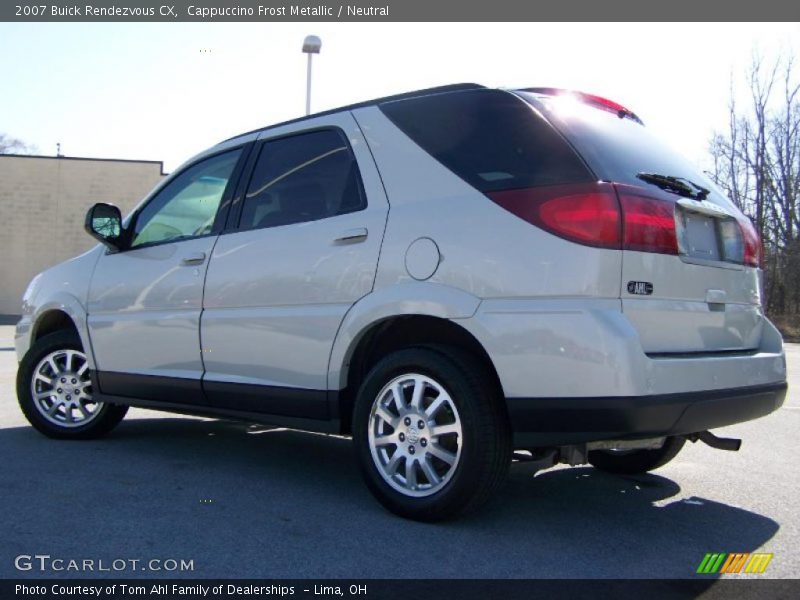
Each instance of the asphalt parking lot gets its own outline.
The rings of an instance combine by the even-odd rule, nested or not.
[[[744,439],[740,453],[717,451],[700,444],[688,444],[675,461],[653,474],[640,477],[611,476],[586,467],[562,467],[534,474],[529,465],[514,464],[508,485],[487,509],[452,523],[428,525],[404,521],[382,510],[361,483],[348,439],[222,421],[191,418],[135,409],[107,439],[87,442],[59,442],[45,438],[29,427],[18,409],[14,389],[16,365],[12,326],[0,326],[0,524],[0,577],[43,577],[42,572],[15,570],[15,556],[41,554],[64,559],[193,560],[193,572],[153,572],[130,570],[106,575],[129,577],[175,576],[213,578],[458,578],[691,577],[706,552],[773,552],[766,577],[797,578],[800,541],[800,474],[797,445],[800,428],[800,345],[787,345],[791,392],[783,409],[763,419],[715,432]],[[47,572],[45,576],[81,576],[73,572]]]

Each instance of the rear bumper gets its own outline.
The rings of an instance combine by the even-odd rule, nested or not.
[[[786,364],[781,335],[765,317],[758,347],[739,351],[651,354],[645,353],[638,333],[621,309],[619,299],[502,299],[484,300],[473,317],[454,321],[472,333],[485,349],[493,363],[506,398],[633,398],[702,392],[778,384],[786,380]]]
[[[762,385],[720,390],[631,397],[511,398],[506,399],[516,448],[529,448],[615,439],[637,439],[694,433],[754,419],[775,411],[783,404],[787,389],[786,381],[776,384]]]

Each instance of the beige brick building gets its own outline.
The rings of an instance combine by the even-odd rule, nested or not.
[[[163,162],[13,155],[0,155],[0,314],[19,314],[22,294],[31,278],[43,269],[88,250],[96,243],[83,229],[85,213],[93,203],[102,202],[117,204],[125,215],[163,176]]]

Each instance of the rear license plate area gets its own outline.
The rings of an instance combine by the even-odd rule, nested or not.
[[[716,261],[724,260],[721,254],[718,219],[706,215],[683,210],[680,216],[683,225],[681,245],[684,254],[690,257],[703,260]]]

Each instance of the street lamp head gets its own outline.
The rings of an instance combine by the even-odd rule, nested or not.
[[[303,53],[315,54],[320,53],[321,45],[321,40],[318,36],[310,35],[305,38],[302,49]]]

